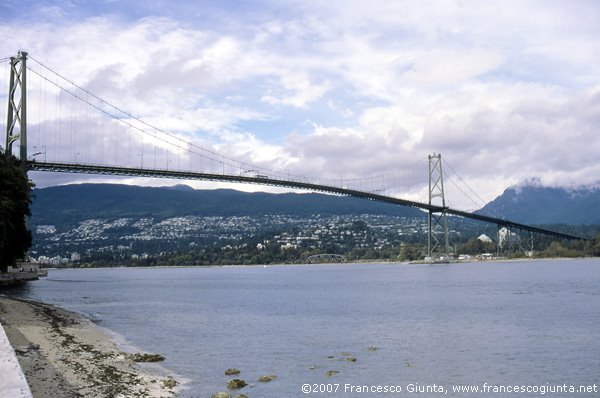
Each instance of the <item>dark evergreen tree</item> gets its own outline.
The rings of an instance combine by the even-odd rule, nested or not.
[[[0,272],[6,272],[9,266],[15,265],[16,261],[24,257],[31,244],[32,238],[31,233],[27,228],[27,222],[26,217],[30,216],[30,208],[31,200],[30,193],[33,185],[28,178],[25,164],[13,156],[0,151]]]

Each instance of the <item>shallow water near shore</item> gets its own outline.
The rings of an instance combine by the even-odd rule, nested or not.
[[[51,270],[48,277],[11,291],[10,295],[42,301],[86,314],[142,351],[166,355],[163,366],[189,380],[180,397],[209,397],[213,393],[226,390],[229,379],[242,378],[251,385],[239,391],[250,397],[303,396],[302,384],[339,383],[338,392],[326,396],[363,397],[364,393],[344,392],[344,385],[399,385],[406,389],[408,384],[445,386],[449,396],[479,396],[452,392],[452,385],[541,385],[552,384],[585,385],[600,384],[600,259],[586,259],[433,265],[357,264],[306,266]],[[257,382],[260,375],[275,374],[278,378],[268,383]],[[236,368],[242,372],[237,376],[224,376],[225,369]],[[340,372],[332,377],[325,376],[330,369]]]

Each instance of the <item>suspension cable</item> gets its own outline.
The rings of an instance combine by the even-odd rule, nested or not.
[[[178,148],[216,162],[225,164],[231,167],[241,167],[245,166],[257,169],[266,172],[279,175],[283,175],[285,173],[278,172],[237,160],[200,146],[192,142],[183,139],[165,130],[152,125],[126,111],[101,98],[45,65],[33,57],[29,56],[28,58],[34,61],[42,67],[100,102],[105,105],[153,130],[157,131],[185,145],[176,145],[170,142],[161,140]],[[98,110],[115,119],[142,133],[150,135],[154,138],[161,139],[156,135],[151,133],[126,121],[116,115],[110,113],[98,106],[90,103],[76,94],[65,89],[55,82],[51,82],[55,85],[71,95],[77,98]],[[217,159],[189,150],[188,145],[214,156],[218,157]],[[29,69],[34,73],[44,79],[49,80],[33,69]],[[234,163],[225,163],[224,160],[228,161]]]
[[[135,116],[108,102],[99,97],[65,77],[54,71],[33,58],[28,57],[49,71],[70,84],[75,88],[80,90],[111,108],[119,112],[125,116],[132,119],[177,141],[181,143],[189,145],[223,159],[229,160],[235,163],[243,163],[231,158],[229,158],[218,153],[199,146],[164,130],[151,125]],[[57,83],[52,81],[35,70],[27,68],[32,72],[39,76],[39,77],[48,81],[67,93],[93,107],[99,111],[143,133],[151,135],[155,138],[159,137],[131,123],[124,120],[120,117],[109,112],[97,105],[91,103],[74,92],[67,89]],[[184,147],[179,146],[167,141],[163,141],[184,150]],[[215,161],[218,159],[207,157]],[[198,155],[206,157],[206,156],[198,154]]]
[[[213,150],[208,149],[186,140],[161,128],[154,126],[119,107],[103,99],[47,66],[30,55],[27,57],[44,69],[66,82],[73,87],[73,90],[67,89],[57,82],[50,79],[28,65],[30,71],[63,91],[85,103],[109,117],[143,134],[148,135],[177,149],[229,167],[246,171],[251,170],[262,173],[275,175],[282,179],[294,179],[302,181],[307,180],[307,177],[269,169],[238,160],[221,154]],[[370,184],[379,179],[383,180],[393,178],[394,173],[362,178],[317,178],[316,181],[345,184]],[[99,104],[92,103],[89,99],[90,97],[96,100]],[[112,109],[119,114],[114,114],[105,108]],[[162,134],[171,140],[167,140],[156,133]],[[131,121],[135,121],[146,128],[136,125]],[[80,90],[86,98],[75,91]]]
[[[481,207],[485,206],[486,202],[486,201],[479,196],[461,177],[448,162],[444,159],[443,160],[444,164],[446,165],[463,184],[466,188],[468,190],[469,190],[472,195],[474,195],[479,202],[478,203],[468,194],[463,191],[457,184],[453,182],[458,189],[472,202],[477,206]]]

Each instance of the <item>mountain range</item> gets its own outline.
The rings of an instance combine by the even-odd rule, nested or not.
[[[106,219],[126,217],[153,217],[157,219],[191,215],[196,216],[256,216],[281,214],[299,216],[319,214],[325,215],[379,214],[406,217],[424,217],[424,213],[416,209],[355,198],[313,193],[293,193],[277,194],[261,192],[250,193],[227,189],[207,190],[195,190],[187,186],[181,185],[170,187],[147,187],[113,184],[78,184],[35,189],[33,193],[32,213],[31,222],[36,225],[51,224],[61,224],[63,220],[72,223],[82,220],[97,218]]]
[[[572,189],[545,187],[537,185],[527,185],[508,188],[498,197],[476,212],[485,215],[507,219],[527,224],[540,225],[556,224],[579,225],[600,225],[600,188],[582,188]]]
[[[277,194],[261,192],[250,193],[227,189],[207,190],[196,190],[184,185],[169,187],[147,187],[113,184],[78,184],[35,189],[33,193],[32,214],[30,221],[37,225],[48,224],[60,224],[63,220],[72,223],[81,220],[96,218],[145,217],[166,218],[186,215],[205,216],[250,216],[283,214],[299,216],[319,214],[326,215],[376,214],[409,217],[424,217],[424,213],[416,209],[354,198],[312,193],[293,193]],[[533,225],[561,224],[576,225],[600,223],[600,189],[582,188],[573,190],[535,186],[519,186],[506,189],[501,195],[480,209],[478,213]]]

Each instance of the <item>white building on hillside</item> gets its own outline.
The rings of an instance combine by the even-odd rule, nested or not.
[[[491,238],[488,236],[484,234],[481,234],[477,239],[482,242],[487,243],[491,243],[493,242]]]

